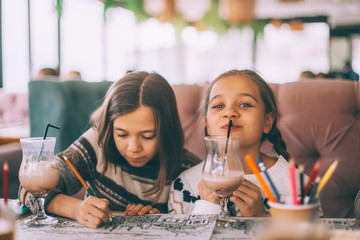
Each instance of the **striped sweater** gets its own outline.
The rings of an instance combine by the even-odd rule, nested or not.
[[[159,168],[159,163],[156,157],[142,167],[133,167],[125,161],[118,165],[109,162],[107,169],[103,175],[102,174],[104,168],[105,160],[102,154],[102,150],[97,143],[98,138],[96,130],[90,129],[63,152],[75,166],[82,177],[89,183],[97,197],[101,198],[105,198],[109,200],[109,208],[113,211],[124,211],[128,203],[135,204],[151,205],[156,194],[148,195],[145,194],[155,183],[158,176]],[[57,163],[60,175],[59,181],[57,187],[46,196],[45,204],[49,202],[55,195],[62,193],[69,195],[75,195],[82,187],[81,183],[72,172],[64,160],[58,154],[55,158]],[[171,181],[169,181],[156,204],[152,207],[159,209],[162,213],[167,213],[167,204]],[[200,161],[197,156],[184,149],[184,159],[179,173]]]

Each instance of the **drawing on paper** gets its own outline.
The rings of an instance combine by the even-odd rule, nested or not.
[[[69,240],[83,238],[81,239],[93,240],[105,239],[109,240],[114,239],[119,239],[119,236],[129,239],[182,239],[191,237],[191,239],[210,239],[212,233],[216,222],[217,215],[173,215],[167,214],[163,215],[159,214],[140,216],[125,216],[121,214],[113,214],[113,220],[96,229],[92,229],[84,227],[76,221],[66,218],[58,217],[59,223],[56,225],[36,228],[26,226],[20,219],[17,223],[17,239],[20,240],[24,239],[29,240],[46,239],[49,235],[53,239],[65,239]]]

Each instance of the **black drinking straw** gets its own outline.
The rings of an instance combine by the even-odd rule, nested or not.
[[[228,143],[230,135],[231,128],[232,126],[232,120],[230,119],[229,121],[227,133],[227,137],[225,149],[224,159],[223,164],[223,168],[222,175],[224,174],[224,170],[227,157],[228,147]]]
[[[46,139],[47,134],[49,127],[54,127],[52,128],[60,129],[60,127],[50,124],[47,124],[44,134],[43,139]]]
[[[46,128],[44,133],[43,140],[45,140],[47,135],[48,129],[50,127],[57,128],[55,129],[60,129],[60,127],[50,124],[47,124]],[[42,154],[44,146],[43,142],[41,148],[41,149],[38,156],[38,161],[40,161],[40,158]]]

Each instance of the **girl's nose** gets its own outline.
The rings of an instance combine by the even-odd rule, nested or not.
[[[127,150],[131,152],[136,152],[140,151],[141,147],[141,145],[138,140],[138,139],[134,137],[135,138],[130,138],[128,142]]]
[[[230,118],[228,119],[239,117],[239,113],[234,107],[230,106],[228,107],[226,107],[224,112],[223,115],[226,118]]]

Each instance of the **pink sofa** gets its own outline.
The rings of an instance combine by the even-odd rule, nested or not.
[[[354,200],[360,186],[360,86],[359,82],[335,80],[311,80],[280,84],[269,84],[274,92],[279,110],[279,117],[278,126],[287,145],[288,151],[294,158],[297,164],[304,164],[308,176],[314,164],[320,158],[324,159],[319,173],[321,177],[332,162],[336,159],[340,161],[335,173],[321,193],[320,197],[325,217],[354,217]],[[187,148],[203,159],[205,155],[205,148],[203,143],[204,127],[202,116],[198,111],[199,106],[205,92],[206,86],[191,85],[177,85],[173,87],[177,98],[179,111],[185,134]],[[271,147],[267,142],[263,147],[263,152],[271,152]]]

